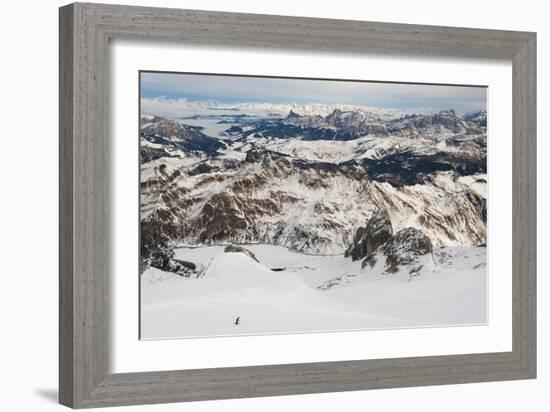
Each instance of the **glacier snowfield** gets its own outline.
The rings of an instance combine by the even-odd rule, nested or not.
[[[485,324],[487,320],[487,300],[486,247],[460,246],[434,248],[433,254],[422,257],[419,272],[411,273],[408,267],[402,267],[398,273],[384,273],[384,260],[381,256],[375,266],[362,268],[360,261],[353,262],[342,255],[311,255],[292,251],[284,247],[258,244],[244,246],[254,253],[259,263],[243,253],[224,253],[224,246],[192,247],[180,247],[175,250],[177,258],[197,264],[198,274],[188,278],[149,267],[141,276],[141,339],[152,339],[293,333],[396,328],[406,328]],[[234,323],[239,316],[239,325]]]

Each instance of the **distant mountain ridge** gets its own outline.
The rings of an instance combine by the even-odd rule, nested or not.
[[[209,101],[196,101],[183,98],[175,99],[165,97],[141,98],[141,113],[157,115],[172,118],[193,116],[198,113],[211,114],[243,113],[254,116],[273,117],[286,117],[291,110],[300,115],[318,115],[325,116],[337,109],[344,111],[362,110],[376,115],[386,120],[394,119],[414,112],[427,114],[436,113],[440,110],[432,107],[412,108],[385,108],[368,106],[345,104],[299,103],[279,103],[257,102],[223,103],[215,100]]]
[[[340,109],[335,109],[325,116],[317,114],[311,115],[301,115],[291,109],[286,117],[254,120],[253,126],[242,135],[246,136],[253,135],[257,137],[267,136],[278,138],[299,138],[303,140],[339,140],[343,141],[352,140],[369,135],[381,136],[390,135],[417,135],[421,134],[442,135],[483,135],[486,130],[486,113],[484,119],[480,111],[474,117],[459,116],[454,110],[444,110],[434,114],[414,114],[387,120],[373,113],[359,109],[345,111]]]
[[[212,155],[225,146],[217,139],[203,134],[198,128],[190,126],[158,116],[143,116],[141,119],[140,131],[141,145],[141,162],[144,163],[151,160],[165,156],[170,157],[175,153],[188,152],[202,152],[206,154]]]
[[[228,127],[218,136],[207,136],[199,126],[190,126],[158,116],[143,116],[141,120],[141,214],[142,248],[149,249],[166,242],[196,245],[237,243],[265,243],[285,246],[301,252],[319,254],[340,254],[350,247],[356,233],[380,209],[389,216],[395,232],[409,228],[421,230],[435,246],[484,244],[486,240],[486,112],[459,115],[451,110],[430,114],[414,114],[387,119],[361,109],[348,111],[336,109],[325,115],[303,115],[290,110],[285,117],[273,118],[240,115],[230,119],[224,117],[218,122]]]

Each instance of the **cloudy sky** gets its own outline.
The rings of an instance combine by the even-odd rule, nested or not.
[[[201,101],[214,100],[224,103],[260,102],[265,103],[295,103],[300,104],[309,103],[357,105],[385,108],[413,108],[454,109],[460,112],[465,112],[486,108],[486,87],[450,86],[413,84],[383,83],[269,78],[210,75],[180,74],[141,72],[141,98],[164,97],[170,99],[183,99]]]

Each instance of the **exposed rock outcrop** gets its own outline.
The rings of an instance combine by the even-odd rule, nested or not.
[[[417,262],[419,257],[433,253],[433,247],[430,238],[420,230],[410,227],[399,230],[397,233],[393,234],[393,229],[389,215],[385,210],[378,210],[368,221],[365,227],[359,227],[357,230],[350,248],[345,252],[345,257],[351,257],[353,261],[363,259],[362,266],[364,268],[368,266],[372,268],[376,265],[379,257],[385,257],[385,271],[389,273],[393,273],[398,271],[400,266],[410,265]],[[411,266],[410,272],[413,277],[418,268]]]
[[[386,271],[390,273],[398,271],[398,266],[407,265],[415,262],[419,256],[430,254],[434,251],[431,240],[420,230],[409,227],[399,231],[383,246],[383,253],[386,257]]]
[[[334,109],[330,114],[323,116],[318,114],[312,115],[301,115],[291,110],[286,118],[280,119],[271,119],[264,121],[256,122],[255,128],[243,133],[246,135],[267,135],[272,137],[285,138],[300,137],[306,140],[339,140],[343,141],[352,140],[365,135],[387,135],[387,128],[383,121],[379,116],[361,109],[349,110]]]
[[[149,258],[149,265],[160,270],[175,273],[181,276],[190,277],[196,270],[196,266],[194,263],[182,260],[174,259],[174,250],[167,248],[159,248],[152,252]]]
[[[393,230],[390,218],[387,212],[383,210],[379,210],[369,219],[365,227],[359,227],[357,230],[350,248],[345,253],[346,257],[351,256],[353,261],[364,258],[373,253],[389,239],[390,239],[393,233]]]
[[[197,128],[158,116],[150,118],[141,117],[140,137],[145,141],[153,144],[157,146],[162,146],[168,155],[171,150],[177,150],[202,152],[208,154],[215,154],[217,150],[223,148],[224,144],[217,139],[206,135]],[[142,144],[142,151],[144,146]]]
[[[186,260],[176,259],[174,258],[173,260],[177,263],[183,266],[191,271],[196,271],[197,267],[196,266],[193,262],[185,261]]]
[[[259,261],[253,253],[247,249],[241,246],[235,245],[229,245],[224,248],[224,252],[229,253],[243,253],[245,254],[257,262],[259,262]]]
[[[484,130],[480,127],[483,122],[481,113],[479,121],[474,121],[474,117],[469,118],[459,116],[453,109],[443,110],[438,113],[432,114],[410,114],[402,117],[391,122],[390,130],[393,131],[401,130],[407,133],[415,132],[419,132],[423,133],[428,132],[434,133],[449,132],[456,134],[482,134]],[[485,127],[486,125],[486,115],[485,117]]]
[[[421,230],[435,246],[477,245],[486,243],[486,134],[468,133],[468,129],[482,122],[483,113],[467,118],[451,111],[434,114],[415,114],[394,118],[360,109],[304,114],[296,109],[284,117],[231,117],[231,124],[240,125],[230,137],[208,137],[205,129],[160,117],[143,115],[141,123],[141,144],[142,152],[140,196],[142,267],[146,265],[151,255],[162,242],[198,245],[216,245],[260,243],[284,246],[296,251],[315,254],[345,254],[356,260],[362,258],[367,266],[385,258],[379,248],[398,230],[410,226]],[[380,220],[388,225],[378,233],[368,223],[378,209],[390,215]],[[401,133],[408,123],[418,123],[417,135],[409,138]],[[388,128],[388,135],[373,134],[366,136],[367,129],[379,124]],[[332,140],[352,140],[356,142],[336,142]]]

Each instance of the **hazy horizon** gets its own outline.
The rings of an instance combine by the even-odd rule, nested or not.
[[[224,105],[255,104],[281,104],[294,105],[314,104],[332,106],[362,106],[383,109],[404,109],[427,108],[435,110],[453,109],[460,113],[486,109],[486,86],[460,86],[399,83],[386,83],[362,81],[326,80],[221,75],[201,74],[146,72],[140,72],[141,101],[163,101],[175,104],[186,102],[192,104],[211,104],[216,102]]]

